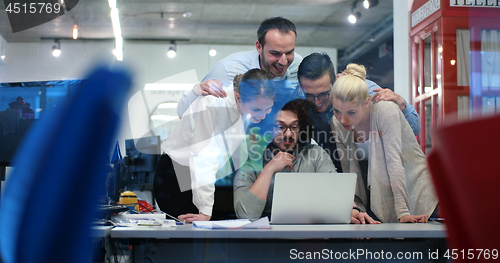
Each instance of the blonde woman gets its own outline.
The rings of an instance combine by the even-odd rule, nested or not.
[[[366,73],[364,66],[353,64],[349,64],[344,72],[336,81],[332,88],[332,103],[334,115],[332,125],[341,161],[343,172],[354,172],[358,174],[355,198],[356,205],[382,222],[426,222],[436,208],[438,203],[428,171],[426,159],[417,142],[410,126],[396,103],[389,101],[383,101],[373,104],[369,96],[367,85],[365,81]]]

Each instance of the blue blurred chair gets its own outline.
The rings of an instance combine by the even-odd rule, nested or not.
[[[89,235],[90,222],[96,214],[96,205],[99,194],[103,193],[106,176],[106,167],[108,155],[117,130],[123,106],[131,85],[131,76],[124,70],[109,70],[98,67],[82,83],[77,92],[68,103],[49,110],[30,130],[17,152],[13,162],[14,169],[7,180],[0,207],[0,249],[4,263],[88,262],[91,254],[91,241]]]

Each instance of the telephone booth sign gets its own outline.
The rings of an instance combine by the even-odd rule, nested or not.
[[[422,128],[418,140],[423,151],[428,154],[432,150],[433,142],[433,129],[449,121],[469,119],[472,111],[479,111],[483,114],[500,113],[500,1],[494,0],[413,0],[410,17],[411,69],[411,93],[412,103],[419,114]]]

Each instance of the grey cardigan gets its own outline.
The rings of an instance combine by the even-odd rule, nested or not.
[[[270,216],[273,195],[274,183],[274,174],[270,185],[267,200],[263,200],[252,193],[249,189],[256,180],[260,173],[263,166],[265,166],[274,156],[268,148],[266,148],[262,162],[254,161],[249,160],[243,167],[239,169],[234,179],[233,185],[234,195],[234,208],[238,218],[247,218],[251,220],[259,219],[262,216]],[[317,145],[305,145],[293,153],[296,158],[293,162],[293,168],[290,170],[287,166],[279,172],[289,172],[293,173],[304,172],[335,173],[336,169],[330,157],[327,152]]]
[[[343,172],[352,172],[357,173],[357,183],[355,197],[355,203],[364,210],[368,201],[367,189],[369,189],[371,209],[381,222],[399,222],[399,218],[407,214],[417,215],[424,214],[431,215],[438,203],[429,174],[425,156],[417,142],[414,133],[395,102],[382,101],[373,105],[370,115],[370,128],[367,187],[362,177],[360,168],[355,156],[356,147],[352,131],[345,130],[338,120],[334,116],[332,122],[332,128],[341,160]]]

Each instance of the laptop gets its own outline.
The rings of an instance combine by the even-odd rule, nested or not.
[[[277,173],[275,177],[273,198],[271,212],[271,224],[327,224],[350,223],[354,197],[356,181],[356,173]]]

